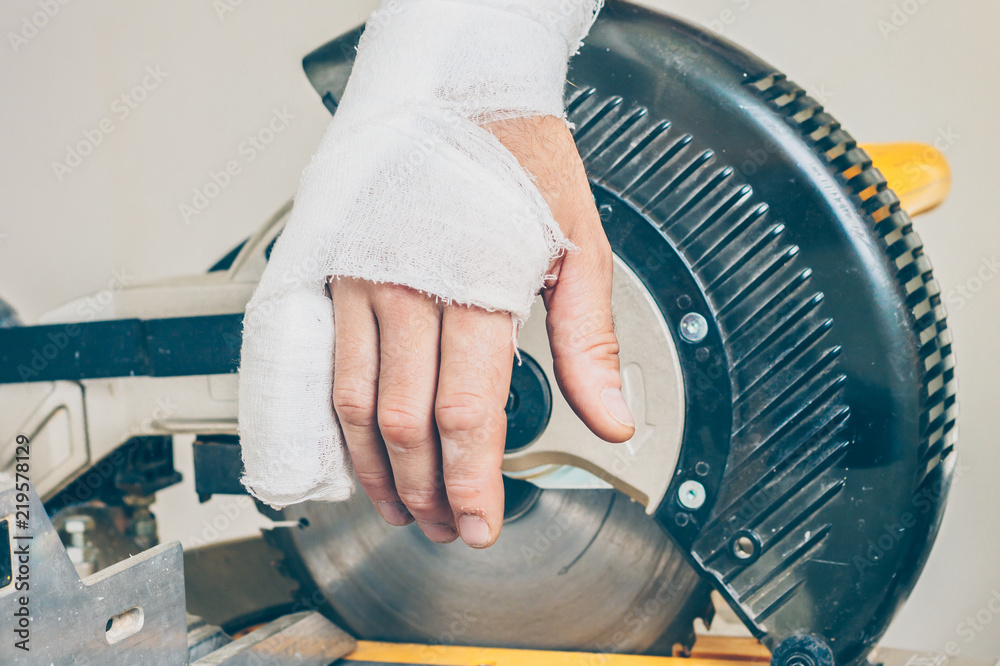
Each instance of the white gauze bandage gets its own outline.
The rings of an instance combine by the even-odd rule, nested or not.
[[[491,121],[527,116],[564,116],[563,89],[569,60],[594,21],[603,0],[384,0],[368,21],[347,88],[315,156],[304,171],[289,222],[278,240],[245,316],[239,386],[239,422],[245,472],[242,482],[254,496],[277,508],[305,500],[343,501],[353,493],[353,473],[332,404],[334,329],[332,304],[325,290],[327,278],[348,276],[408,286],[450,302],[510,313],[515,327],[525,320],[552,260],[571,247],[530,177],[506,148],[480,125]]]

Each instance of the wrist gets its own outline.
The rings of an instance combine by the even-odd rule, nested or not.
[[[401,107],[445,108],[478,123],[504,118],[535,115],[563,116],[563,90],[568,62],[594,15],[596,0],[384,0],[370,18],[360,44],[355,69],[338,113],[345,111],[344,106],[363,106],[367,115]],[[380,85],[357,90],[353,82],[378,79]]]

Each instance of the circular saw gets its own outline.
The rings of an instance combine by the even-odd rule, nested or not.
[[[865,659],[916,582],[940,524],[955,459],[956,386],[952,348],[939,289],[909,217],[868,154],[819,103],[775,69],[734,45],[677,19],[625,3],[608,3],[571,68],[566,89],[568,114],[615,260],[613,305],[621,348],[623,391],[637,422],[636,436],[624,445],[601,442],[578,421],[555,387],[542,317],[534,315],[521,334],[522,362],[514,366],[508,407],[505,526],[499,543],[485,551],[429,543],[414,529],[388,527],[362,495],[340,504],[309,503],[286,508],[279,517],[296,525],[270,535],[286,554],[285,568],[352,633],[363,638],[438,644],[463,644],[665,654],[692,643],[694,618],[710,619],[713,587],[782,666],[852,664]],[[132,435],[194,433],[233,435],[241,313],[287,215],[287,208],[203,276],[117,289],[97,322],[81,318],[78,301],[49,315],[41,325],[0,327],[0,393],[16,422],[0,431],[0,446],[21,431],[37,442],[60,441],[36,482],[42,497],[53,498]],[[309,54],[303,62],[308,77],[332,113],[350,74],[360,28]],[[186,397],[157,414],[154,398],[165,391]],[[923,188],[910,210],[930,206]],[[128,428],[145,416],[142,433]]]

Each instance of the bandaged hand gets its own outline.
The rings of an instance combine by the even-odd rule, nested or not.
[[[352,470],[384,519],[395,526],[415,522],[432,541],[449,542],[460,536],[472,547],[487,547],[498,538],[503,519],[502,457],[514,338],[540,289],[548,311],[547,324],[559,387],[580,418],[599,436],[614,443],[629,439],[635,428],[624,400],[610,306],[612,259],[579,156],[563,117],[561,93],[567,64],[599,7],[595,0],[386,0],[369,22],[347,90],[316,156],[304,173],[294,210],[246,312],[240,373],[240,430],[245,466],[244,485],[257,497],[276,507],[306,500],[343,501],[353,492]]]

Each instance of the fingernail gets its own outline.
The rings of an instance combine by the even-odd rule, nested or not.
[[[489,526],[483,518],[477,515],[471,514],[463,514],[459,519],[458,523],[460,536],[466,544],[475,548],[481,548],[489,544],[491,536]]]
[[[421,521],[417,521],[418,525],[423,532],[431,541],[442,544],[449,543],[455,540],[458,536],[454,528],[448,525]]]
[[[374,502],[377,510],[384,520],[391,525],[398,526],[404,526],[413,521],[413,517],[401,502],[387,501]]]
[[[601,392],[601,399],[609,413],[614,419],[626,426],[634,427],[635,423],[632,415],[620,389],[614,388],[607,388]]]

